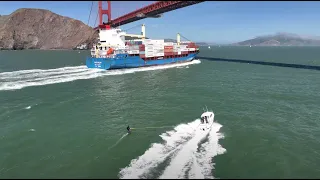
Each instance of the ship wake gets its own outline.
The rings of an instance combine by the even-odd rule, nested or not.
[[[208,134],[198,133],[196,129],[200,123],[199,118],[191,123],[178,125],[174,130],[163,133],[160,137],[165,141],[162,143],[154,143],[144,154],[137,158],[132,160],[130,164],[119,172],[119,177],[125,179],[149,178],[154,179],[154,178],[167,179],[167,178],[174,179],[178,179],[193,178],[197,179],[208,178],[213,179],[212,169],[214,168],[213,157],[219,154],[222,154],[227,151],[217,142],[224,136],[219,131],[222,126],[218,123],[214,123],[211,130]]]
[[[68,82],[83,79],[90,79],[99,77],[103,76],[114,75],[118,75],[143,71],[157,70],[189,65],[193,64],[197,64],[201,62],[200,60],[192,60],[194,61],[178,64],[174,64],[158,66],[127,69],[113,70],[89,69],[85,66],[66,67],[54,69],[46,69],[48,70],[41,69],[23,70],[10,72],[6,72],[0,73],[0,91],[21,89],[26,87],[35,86],[40,86]]]

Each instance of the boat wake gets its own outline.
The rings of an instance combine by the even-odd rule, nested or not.
[[[41,69],[23,70],[10,72],[6,72],[0,73],[0,91],[21,89],[26,87],[33,86],[40,86],[52,84],[68,82],[83,79],[90,79],[99,77],[103,76],[114,75],[118,75],[137,72],[164,69],[183,66],[187,66],[193,64],[198,64],[202,62],[199,60],[192,60],[194,61],[178,64],[173,64],[157,66],[149,67],[134,68],[130,69],[112,70],[89,69],[85,66],[66,67],[54,69],[49,69],[45,70]]]
[[[108,150],[112,149],[113,148],[118,144],[119,144],[119,141],[120,143],[122,139],[128,135],[128,133],[125,134],[113,145],[108,148]]]
[[[207,134],[201,133],[201,131],[196,131],[200,123],[200,119],[198,119],[188,124],[182,124],[175,127],[173,131],[169,131],[159,136],[165,141],[162,143],[154,143],[144,154],[137,158],[132,160],[130,164],[119,172],[119,178],[128,179],[148,178],[152,179],[157,178],[164,179],[171,178],[169,179],[183,178],[181,179],[190,178],[213,178],[212,171],[214,164],[212,160],[213,157],[219,154],[223,154],[226,150],[218,144],[218,140],[224,136],[218,131],[223,126],[215,122],[214,121],[211,131]]]

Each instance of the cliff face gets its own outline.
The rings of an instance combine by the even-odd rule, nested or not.
[[[81,21],[59,15],[47,10],[39,9],[18,9],[18,10],[9,15],[4,16],[0,16],[0,49],[71,49],[81,44],[87,44],[89,47],[98,36],[98,34],[90,27],[81,22]]]

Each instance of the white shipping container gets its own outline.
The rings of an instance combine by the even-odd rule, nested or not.
[[[164,44],[168,45],[169,46],[173,46],[175,44],[172,42],[165,42]]]
[[[195,51],[195,48],[189,48],[190,51]]]
[[[164,39],[160,40],[150,40],[153,42],[160,43],[164,43]]]
[[[164,56],[164,53],[158,53],[156,54],[154,55],[156,56]]]
[[[178,55],[181,55],[181,52],[179,50]]]
[[[139,54],[139,50],[131,50],[127,52],[129,53],[127,54]]]
[[[158,50],[163,49],[164,49],[164,47],[160,47],[156,46],[152,48],[155,49],[160,49]]]
[[[154,50],[159,51],[164,51],[164,48],[154,48]]]

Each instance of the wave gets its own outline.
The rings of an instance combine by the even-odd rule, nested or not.
[[[176,67],[187,66],[193,64],[198,64],[202,62],[199,60],[192,60],[194,61],[179,64],[161,65],[162,66],[144,67],[127,69],[115,70],[89,69],[85,66],[66,67],[60,68],[43,70],[43,69],[22,70],[18,71],[0,73],[0,80],[1,84],[0,87],[0,91],[21,89],[26,87],[35,86],[40,86],[60,83],[69,82],[82,79],[90,79],[99,77],[103,76],[118,75],[138,72],[155,70],[171,68]]]

